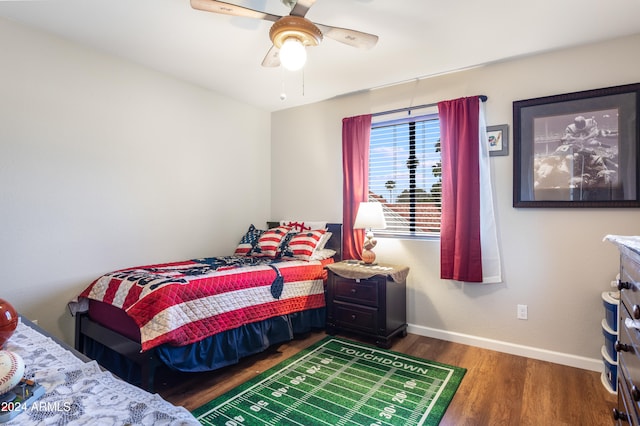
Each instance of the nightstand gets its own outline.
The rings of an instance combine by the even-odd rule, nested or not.
[[[376,345],[385,348],[390,348],[390,340],[394,335],[406,336],[406,277],[410,269],[405,266],[382,264],[370,266],[354,262],[343,261],[328,265],[327,308],[327,334],[334,334],[338,331],[352,332],[376,339]]]

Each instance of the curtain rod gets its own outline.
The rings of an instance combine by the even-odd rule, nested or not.
[[[373,118],[374,117],[377,116],[390,114],[395,113],[408,111],[409,112],[416,109],[421,109],[430,107],[437,106],[438,103],[432,103],[430,104],[418,105],[418,106],[402,108],[393,110],[375,113],[371,114]],[[488,98],[486,95],[478,95],[479,99],[483,102],[486,102]]]

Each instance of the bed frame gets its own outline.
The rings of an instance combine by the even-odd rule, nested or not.
[[[114,331],[94,321],[89,316],[87,312],[75,314],[75,349],[86,355],[86,345],[89,339],[99,343],[120,354],[140,367],[141,375],[141,382],[140,387],[152,393],[156,369],[163,364],[156,355],[154,349],[143,353],[140,342],[133,340]],[[342,224],[331,223],[327,225],[328,231],[333,233],[325,248],[336,250],[334,257],[335,261],[340,261],[342,257]],[[279,222],[267,222],[269,228],[278,226]]]

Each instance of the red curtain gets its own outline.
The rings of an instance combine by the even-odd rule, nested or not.
[[[343,180],[343,242],[342,255],[344,259],[361,259],[362,246],[364,239],[364,230],[354,230],[353,227],[359,203],[368,199],[368,179],[369,145],[372,115],[368,114],[343,119],[342,140]]]
[[[483,282],[480,227],[479,121],[479,97],[468,97],[438,103],[441,138],[442,172],[441,253],[441,278],[469,282]]]

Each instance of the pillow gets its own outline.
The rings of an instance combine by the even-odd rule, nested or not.
[[[310,230],[326,229],[327,222],[322,222],[316,221],[312,222],[308,221],[300,221],[284,220],[280,221],[280,225],[288,226],[292,228],[292,231],[299,232]]]
[[[327,232],[323,229],[317,230],[299,232],[292,237],[283,251],[285,256],[289,256],[303,260],[310,260],[322,237]]]
[[[310,260],[323,260],[328,259],[332,257],[336,254],[336,251],[332,249],[319,249],[321,250],[316,249],[312,255]]]
[[[320,241],[316,247],[316,250],[320,250],[324,249],[327,243],[332,236],[332,232],[328,232],[328,231],[324,233]]]
[[[259,238],[264,232],[264,230],[260,230],[256,228],[252,223],[247,232],[241,239],[236,249],[235,250],[234,255],[239,256],[244,256],[248,255],[258,242]]]
[[[251,255],[259,257],[271,257],[275,258],[279,251],[282,240],[290,230],[290,228],[285,226],[281,226],[269,229],[260,236],[257,243],[250,252]]]

